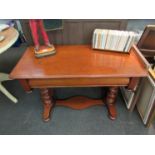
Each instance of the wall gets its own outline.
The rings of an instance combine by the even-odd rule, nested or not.
[[[143,31],[147,24],[148,25],[155,25],[155,19],[130,19],[129,21],[128,19],[127,26],[127,30],[142,31]]]
[[[110,19],[112,20],[98,19],[64,19],[64,26],[63,30],[47,31],[50,41],[51,41],[55,44],[90,44],[91,42],[93,30],[96,28],[100,28],[115,29],[122,30],[126,29],[127,21],[128,20]],[[29,45],[32,45],[33,43],[32,39],[28,22],[28,20],[21,20],[22,26]],[[42,40],[41,41],[42,43]]]

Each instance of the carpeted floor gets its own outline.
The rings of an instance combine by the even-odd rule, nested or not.
[[[41,118],[42,108],[42,104],[40,99],[39,92],[36,88],[32,93],[28,94],[24,92],[18,82],[19,81],[9,81],[4,83],[5,87],[19,99],[19,103],[15,104],[8,100],[4,95],[0,93],[0,134],[7,134],[11,135],[28,134],[46,134],[57,134],[55,135],[64,134],[89,134],[96,135],[105,134],[112,135],[117,134],[121,135],[128,134],[155,134],[155,126],[153,125],[149,128],[145,128],[136,110],[132,113],[126,110],[125,104],[120,96],[118,97],[117,102],[118,117],[115,121],[111,121],[107,116],[107,110],[105,106],[96,106],[89,108],[85,110],[74,110],[64,107],[56,107],[52,114],[52,118],[49,123],[44,123]],[[100,94],[99,92],[100,90],[96,88],[90,88],[82,89],[77,90],[73,89],[68,89],[66,90],[60,89],[54,92],[63,98],[67,96],[72,93],[76,94],[80,91],[85,92],[85,95],[89,94]]]

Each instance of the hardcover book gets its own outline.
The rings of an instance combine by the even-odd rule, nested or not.
[[[119,51],[117,52],[129,53],[130,49],[133,44],[135,44],[135,38],[136,38],[138,34],[134,32],[130,31],[122,31],[116,30],[100,29],[95,29],[93,33],[92,44],[92,48],[97,49],[104,50]]]

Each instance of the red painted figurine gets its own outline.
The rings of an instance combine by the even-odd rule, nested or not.
[[[49,55],[53,54],[52,55],[56,53],[54,46],[55,45],[50,44],[50,42],[47,34],[44,28],[43,21],[44,20],[38,19],[30,19],[29,22],[30,26],[33,39],[35,46],[35,54],[37,57],[41,57]],[[44,41],[44,43],[46,47],[45,49],[45,47],[41,47],[39,43],[39,37],[38,30],[40,30],[42,36]]]

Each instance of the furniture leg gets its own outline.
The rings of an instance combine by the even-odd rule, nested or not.
[[[4,86],[3,87],[1,83],[0,86],[0,91],[9,98],[12,102],[17,103],[18,101],[13,95],[8,92]]]
[[[43,120],[47,122],[48,121],[50,120],[50,115],[51,111],[54,106],[54,101],[52,97],[50,96],[53,96],[53,90],[49,91],[51,90],[47,88],[42,88],[41,90],[40,88],[41,94],[41,98],[43,102],[43,110],[44,108],[43,113]]]
[[[106,98],[106,102],[107,106],[110,119],[114,120],[115,119],[116,119],[117,114],[115,104],[116,96],[117,98],[118,87],[110,87],[108,91],[107,97]]]
[[[134,78],[136,77],[132,78],[131,77],[130,82],[127,88],[128,90],[135,91],[140,79],[141,78]]]
[[[19,102],[18,101],[13,95],[8,92],[8,90],[6,90],[6,89],[2,84],[1,82],[7,81],[12,79],[9,78],[9,74],[4,73],[0,73],[0,91],[5,95],[12,101],[15,103]]]
[[[24,79],[20,79],[19,81],[25,91],[28,93],[32,92],[31,87],[29,85],[28,80]]]

